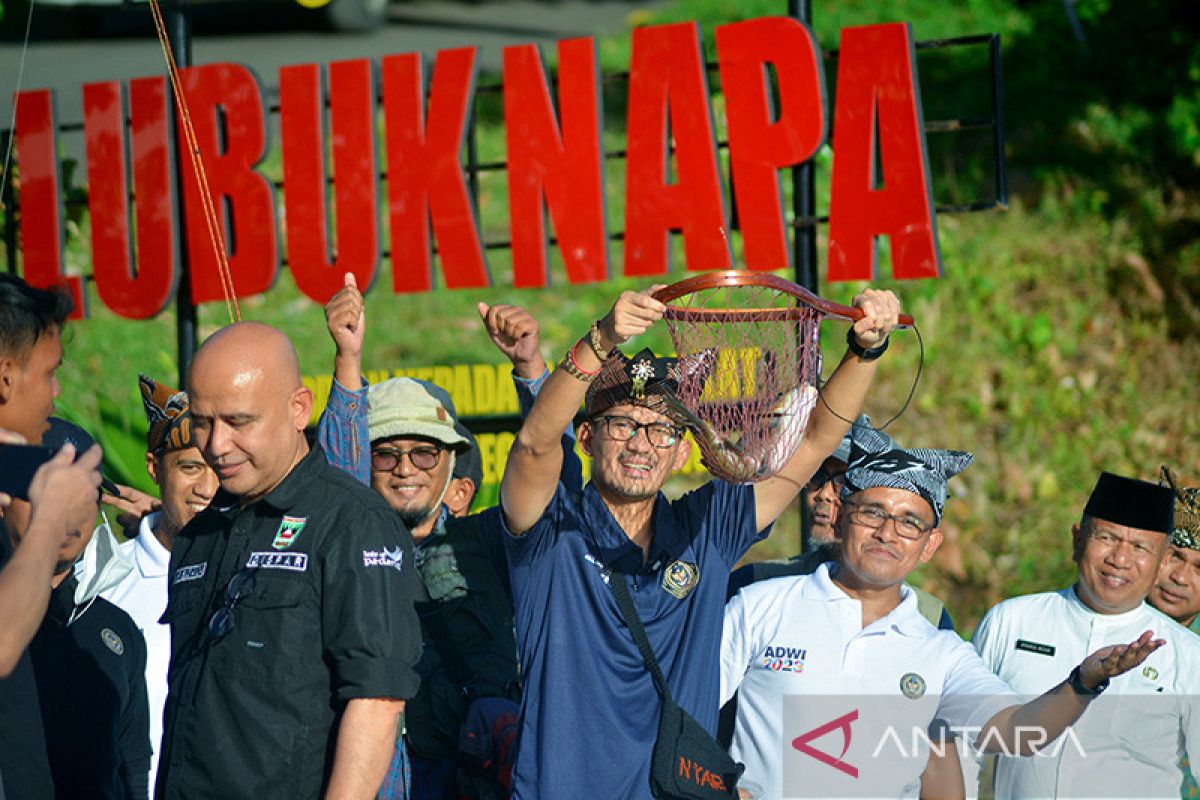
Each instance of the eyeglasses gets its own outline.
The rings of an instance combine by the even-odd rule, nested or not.
[[[844,472],[831,472],[824,469],[820,469],[813,474],[806,487],[811,494],[819,491],[827,484],[831,483],[835,492],[840,492],[845,483]]]
[[[604,424],[607,437],[615,441],[624,442],[632,440],[637,436],[638,432],[644,429],[648,440],[652,446],[662,449],[673,447],[679,440],[683,432],[674,425],[659,422],[649,423],[641,423],[631,418],[623,416],[602,416],[595,418]]]
[[[912,541],[918,540],[935,527],[914,517],[893,515],[874,507],[866,507],[853,504],[847,506],[850,522],[872,530],[880,530],[890,519],[894,524],[894,529],[901,538]]]
[[[431,446],[423,446],[407,450],[383,447],[373,449],[371,455],[372,467],[375,471],[384,472],[390,472],[398,466],[403,458],[407,455],[414,468],[425,471],[432,470],[438,465],[443,448]]]
[[[209,620],[207,631],[208,642],[214,642],[229,634],[234,626],[234,610],[237,603],[249,596],[254,591],[256,580],[255,576],[259,567],[257,565],[244,567],[232,576],[226,588],[226,599],[224,604],[213,613]]]

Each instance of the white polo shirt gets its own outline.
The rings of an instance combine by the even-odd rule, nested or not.
[[[971,647],[951,631],[939,631],[919,614],[915,591],[902,585],[900,606],[864,629],[861,604],[832,583],[829,562],[809,576],[782,577],[745,587],[726,607],[721,658],[722,704],[738,691],[738,713],[731,753],[746,766],[745,780],[763,788],[765,797],[857,797],[916,798],[929,753],[928,727],[936,718],[955,728],[977,732],[995,713],[1018,703],[1013,691],[988,670]]]
[[[170,628],[158,622],[166,608],[170,553],[151,532],[162,512],[154,512],[141,520],[137,537],[121,544],[119,548],[134,565],[134,569],[118,584],[101,595],[128,613],[143,633],[147,645],[146,678],[150,719],[150,738],[153,749],[149,784],[153,793],[162,734],[163,709],[167,693],[167,674],[170,658]]]
[[[1182,779],[1180,760],[1186,751],[1192,763],[1200,763],[1200,638],[1147,604],[1120,615],[1101,615],[1081,603],[1073,587],[1056,592],[1031,595],[1004,601],[989,611],[975,633],[974,645],[990,668],[1022,694],[1039,695],[1059,683],[1089,654],[1108,645],[1130,643],[1147,629],[1167,642],[1138,668],[1111,680],[1109,688],[1091,704],[1076,724],[1067,745],[1026,759],[999,757],[996,772],[996,798],[1052,797],[1057,798],[1178,798]]]

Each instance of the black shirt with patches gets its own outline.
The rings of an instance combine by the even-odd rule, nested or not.
[[[0,679],[0,797],[40,800],[54,796],[43,732],[38,695],[30,657],[27,650],[22,653],[11,675]],[[7,565],[13,553],[12,540],[2,518],[0,518],[0,569]]]
[[[59,799],[90,798],[113,800],[145,798],[151,753],[148,701],[145,678],[146,650],[143,635],[126,612],[99,596],[75,606],[76,579],[71,574],[52,592],[47,613],[30,647],[55,793]]]
[[[340,715],[351,698],[411,698],[419,686],[414,667],[421,653],[420,629],[413,603],[424,595],[414,567],[412,538],[392,510],[372,490],[327,464],[320,448],[313,448],[276,488],[244,509],[223,492],[181,532],[172,551],[168,607],[162,619],[171,625],[172,653],[156,794],[159,798],[318,797],[327,784],[332,767]],[[215,635],[212,619],[232,611],[232,623],[225,635]]]

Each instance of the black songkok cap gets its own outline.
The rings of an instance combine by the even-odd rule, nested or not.
[[[1174,494],[1170,488],[1145,481],[1102,472],[1084,510],[1084,515],[1135,529],[1154,531],[1169,535],[1174,527]]]

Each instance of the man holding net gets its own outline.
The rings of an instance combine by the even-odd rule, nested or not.
[[[718,654],[726,583],[731,566],[761,537],[839,442],[861,406],[876,369],[875,359],[898,322],[899,303],[891,292],[867,291],[854,300],[864,316],[853,327],[851,350],[822,390],[826,401],[816,405],[799,448],[774,476],[748,487],[715,480],[671,503],[660,492],[667,477],[686,462],[691,447],[682,434],[695,418],[681,412],[674,394],[681,374],[693,365],[655,357],[646,349],[630,360],[615,349],[663,318],[666,307],[648,292],[624,292],[608,314],[574,345],[546,383],[512,448],[500,491],[512,579],[520,659],[525,671],[520,751],[514,776],[514,797],[650,797],[651,758],[662,702],[624,623],[609,582],[620,580],[627,585],[674,700],[712,734],[716,727],[718,699]],[[592,479],[581,494],[570,492],[559,483],[562,431],[585,399],[587,420],[578,428],[581,447],[592,459]]]

